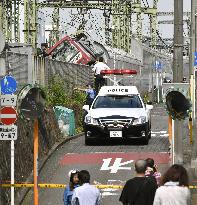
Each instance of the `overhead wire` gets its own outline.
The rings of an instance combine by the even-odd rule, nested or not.
[[[156,33],[161,42],[168,48],[172,48],[172,46],[167,45],[160,35],[158,30],[156,30]],[[143,3],[145,8],[148,8],[149,6],[148,0],[146,0],[147,6],[144,1],[145,0],[142,0]],[[150,23],[152,21],[150,15],[148,15],[149,17]]]

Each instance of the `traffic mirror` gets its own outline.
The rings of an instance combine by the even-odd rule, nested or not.
[[[189,84],[187,83],[173,83],[171,84],[163,84],[164,92],[163,99],[166,106],[167,111],[172,118],[172,119],[177,120],[183,120],[188,117],[189,117],[189,113],[192,111],[192,107],[190,99],[189,88]]]
[[[45,105],[45,95],[41,88],[40,88],[37,86],[27,85],[20,90],[18,95],[17,106],[19,115],[20,115],[25,118],[33,120],[40,117],[44,109]]]

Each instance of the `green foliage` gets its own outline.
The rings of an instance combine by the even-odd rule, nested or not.
[[[82,127],[82,121],[83,113],[82,106],[84,105],[86,97],[86,95],[85,93],[81,91],[77,91],[69,90],[69,86],[71,90],[72,88],[73,90],[74,86],[69,84],[57,75],[55,76],[54,76],[50,82],[49,87],[44,89],[45,93],[46,93],[47,105],[54,107],[55,106],[63,106],[71,109],[74,110],[75,117],[76,129],[77,133],[82,132],[83,128]]]
[[[142,97],[145,104],[146,104],[150,101],[149,92],[147,90],[142,96],[144,97]]]
[[[48,88],[49,89],[45,89],[46,94],[47,98],[47,104],[54,107],[55,106],[57,106],[64,105],[67,99],[66,93],[64,87],[64,83],[62,79],[57,75],[52,78]]]
[[[83,114],[82,106],[84,105],[86,97],[85,93],[80,91],[75,91],[70,98],[70,99],[65,106],[73,110],[74,110],[75,116],[76,129],[77,133],[82,132],[83,128],[82,122]]]

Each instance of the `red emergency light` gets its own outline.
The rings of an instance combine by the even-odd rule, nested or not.
[[[137,71],[136,70],[122,69],[115,69],[113,70],[101,70],[101,74],[106,75],[121,75],[126,74],[130,75],[137,74]]]

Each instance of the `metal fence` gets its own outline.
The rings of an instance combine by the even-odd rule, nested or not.
[[[46,86],[49,82],[52,75],[58,74],[64,81],[66,85],[70,88],[72,88],[73,85],[79,85],[77,86],[85,85],[89,82],[93,82],[93,73],[91,67],[82,65],[71,64],[69,63],[58,61],[50,59],[45,59],[45,84]]]
[[[59,75],[63,80],[67,86],[71,88],[73,85],[82,86],[87,84],[87,82],[93,82],[93,73],[91,67],[83,65],[77,65],[45,58],[37,57],[31,53],[25,54],[10,52],[8,52],[7,55],[8,56],[6,62],[7,66],[9,63],[9,68],[12,75],[14,76],[18,83],[19,88],[27,84],[34,84],[36,83],[44,87],[49,85],[50,80],[53,75]]]

